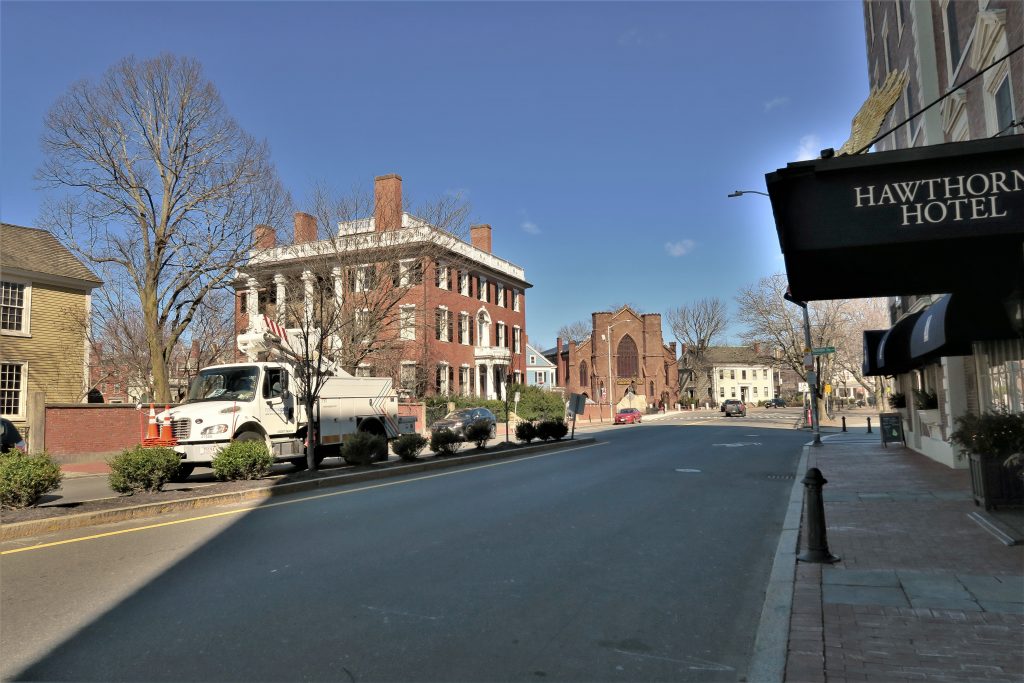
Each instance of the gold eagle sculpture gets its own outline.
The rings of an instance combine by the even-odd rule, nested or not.
[[[836,153],[837,156],[854,154],[873,141],[878,134],[886,116],[903,94],[907,81],[907,70],[890,71],[881,87],[873,88],[871,93],[853,119],[850,137]]]

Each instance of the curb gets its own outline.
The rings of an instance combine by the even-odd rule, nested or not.
[[[594,436],[505,450],[469,454],[384,468],[329,476],[301,481],[265,485],[242,491],[189,498],[171,501],[104,510],[8,524],[0,524],[0,542],[101,524],[158,516],[170,513],[249,501],[257,501],[280,496],[427,471],[451,468],[461,465],[515,457],[547,451],[554,451],[596,443]]]
[[[784,680],[795,582],[796,560],[802,516],[804,489],[799,473],[806,470],[811,445],[804,445],[797,469],[797,477],[792,488],[779,542],[777,546],[771,570],[746,680],[751,681],[780,683]]]

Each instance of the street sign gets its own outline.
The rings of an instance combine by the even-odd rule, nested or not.
[[[835,347],[830,346],[828,347],[815,347],[812,352],[814,356],[826,355],[835,353],[836,351]]]
[[[807,382],[799,382],[798,385],[798,391],[802,393],[806,393],[809,392],[809,386]]]
[[[804,357],[803,365],[805,369],[809,370],[813,369],[814,365],[813,356],[808,352]]]
[[[831,384],[827,383],[825,385],[825,393],[827,394],[831,394],[832,392],[832,388]]]
[[[575,415],[583,413],[585,411],[586,399],[585,395],[572,393],[569,400],[569,410]]]

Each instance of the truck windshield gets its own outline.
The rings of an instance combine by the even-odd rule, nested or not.
[[[253,400],[259,377],[260,369],[254,366],[235,366],[231,367],[211,368],[202,370],[193,381],[189,389],[188,403],[212,400],[245,402]]]

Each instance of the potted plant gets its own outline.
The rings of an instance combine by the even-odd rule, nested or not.
[[[1024,458],[1024,415],[1005,412],[992,412],[979,415],[969,413],[955,420],[955,429],[950,435],[950,441],[969,455],[972,491],[976,504],[988,509],[994,507],[1024,504],[1024,472],[1022,465]]]
[[[939,424],[940,418],[938,407],[938,398],[936,392],[931,392],[927,390],[920,390],[914,389],[914,403],[920,419],[922,423],[930,427]]]

